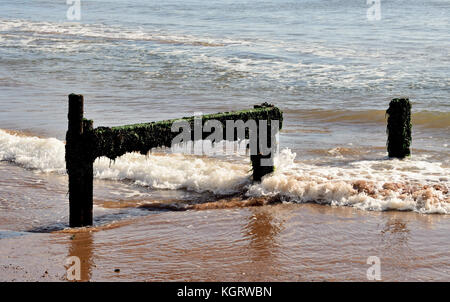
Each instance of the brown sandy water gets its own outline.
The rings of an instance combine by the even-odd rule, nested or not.
[[[31,234],[0,240],[0,281],[22,280],[31,281],[66,281],[64,262],[68,256],[78,256],[81,260],[81,276],[83,281],[268,281],[366,281],[366,272],[370,265],[366,263],[368,256],[379,256],[381,263],[381,276],[383,281],[448,281],[450,270],[449,246],[446,235],[450,222],[447,216],[397,212],[364,212],[355,209],[308,204],[279,204],[258,207],[177,212],[159,212],[117,223],[105,228],[83,229],[42,234]]]

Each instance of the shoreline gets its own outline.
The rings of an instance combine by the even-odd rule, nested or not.
[[[365,281],[365,272],[369,266],[365,262],[368,256],[377,255],[381,258],[382,281],[447,281],[450,268],[447,259],[447,248],[440,238],[450,226],[450,221],[446,215],[425,215],[408,212],[365,212],[349,208],[333,207],[310,204],[279,204],[258,207],[181,212],[161,212],[131,219],[117,227],[98,230],[81,229],[70,232],[37,233],[1,240],[0,253],[1,264],[0,281],[67,281],[64,261],[69,256],[78,255],[81,259],[82,281]]]

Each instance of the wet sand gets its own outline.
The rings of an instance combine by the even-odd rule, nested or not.
[[[366,273],[370,265],[366,263],[369,256],[378,256],[381,261],[381,277],[383,281],[449,281],[450,271],[449,245],[446,236],[450,221],[447,215],[426,215],[409,212],[366,212],[355,209],[312,204],[280,204],[244,208],[156,212],[149,212],[148,216],[134,218],[111,224],[106,227],[60,231],[49,233],[35,233],[2,239],[0,243],[0,281],[67,281],[64,263],[68,256],[78,256],[81,260],[81,281],[367,281]]]

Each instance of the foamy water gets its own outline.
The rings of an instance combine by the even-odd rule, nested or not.
[[[304,202],[314,202],[342,206],[351,206],[359,209],[380,211],[387,210],[397,210],[416,211],[422,213],[439,213],[448,214],[450,209],[450,196],[448,191],[449,181],[449,168],[443,168],[441,163],[429,162],[420,159],[414,160],[389,160],[385,158],[371,160],[355,161],[343,167],[335,167],[311,165],[303,163],[294,163],[295,154],[285,149],[278,160],[282,167],[286,167],[286,163],[293,163],[286,168],[278,170],[271,176],[265,178],[261,184],[251,186],[248,192],[250,196],[263,196],[280,194],[285,201]]]
[[[350,163],[333,166],[315,165],[295,160],[296,154],[285,148],[275,159],[276,171],[273,175],[265,177],[261,184],[251,184],[249,171],[250,165],[248,161],[241,163],[234,163],[212,158],[191,156],[180,154],[150,154],[146,156],[135,153],[129,153],[113,161],[106,158],[98,158],[93,165],[95,178],[119,181],[124,180],[131,181],[137,185],[158,189],[177,190],[182,189],[199,193],[208,192],[218,195],[245,193],[248,197],[270,197],[277,196],[284,202],[311,202],[342,206],[351,206],[359,209],[379,211],[390,210],[413,211],[424,213],[433,213],[450,214],[449,178],[450,169],[437,162],[430,162],[421,157],[402,160],[382,158],[367,160],[356,160]],[[45,172],[65,173],[64,151],[64,143],[56,139],[45,139],[14,135],[0,130],[0,160],[9,161],[27,168]]]

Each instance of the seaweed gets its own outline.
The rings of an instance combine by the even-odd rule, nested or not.
[[[114,159],[128,152],[139,152],[145,155],[153,148],[160,147],[171,147],[172,141],[179,133],[171,131],[172,123],[180,121],[185,121],[189,123],[191,130],[192,139],[193,139],[194,117],[185,117],[181,119],[166,120],[157,122],[136,124],[114,127],[99,127],[93,130],[89,138],[90,141],[88,145],[92,146],[92,153],[95,158],[102,156]],[[273,106],[258,106],[260,107],[248,110],[210,114],[201,116],[203,125],[210,120],[216,120],[220,122],[225,129],[226,120],[241,120],[246,123],[249,119],[257,122],[260,120],[267,120],[270,127],[270,120],[280,120],[280,130],[282,126],[282,111]],[[204,131],[201,139],[206,139],[210,133]],[[233,138],[235,140],[239,139],[236,132]],[[223,138],[226,139],[226,134],[224,130]],[[246,136],[248,139],[248,130]]]

